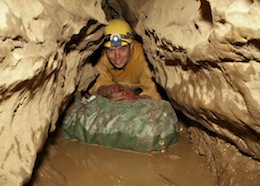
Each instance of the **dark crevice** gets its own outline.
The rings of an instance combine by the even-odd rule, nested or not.
[[[99,25],[94,29],[89,31],[89,30],[93,25],[97,24],[97,21],[95,20],[89,20],[86,26],[82,28],[78,34],[72,36],[69,42],[66,44],[65,49],[64,48],[66,54],[73,50],[76,50],[78,45],[89,35],[93,34],[99,30],[103,27],[103,25]],[[102,42],[102,38],[101,38],[96,41],[92,43],[93,45],[97,45],[101,43]],[[84,49],[80,49],[82,50],[86,50],[88,47],[87,45]],[[87,44],[90,45],[92,45],[91,44]]]

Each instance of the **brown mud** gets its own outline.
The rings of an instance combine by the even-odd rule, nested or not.
[[[51,143],[47,145],[44,157],[41,161],[31,182],[29,185],[36,186],[54,185],[57,186],[141,186],[213,186],[217,184],[217,177],[211,173],[204,157],[197,154],[192,150],[192,145],[189,140],[186,133],[180,131],[178,142],[170,146],[166,151],[162,152],[140,153],[126,150],[116,149],[96,145],[92,145],[73,140],[65,139],[60,132]]]

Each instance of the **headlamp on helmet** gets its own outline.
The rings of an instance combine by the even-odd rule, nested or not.
[[[120,34],[114,33],[116,34],[111,34],[110,37],[110,43],[112,47],[121,46],[122,44],[122,40]]]
[[[123,46],[122,43],[123,42],[128,43],[126,44],[131,44],[126,40],[133,39],[132,33],[131,35],[128,31],[127,35],[124,35],[116,33],[111,34],[104,37],[105,41],[105,42],[109,42],[111,47]]]

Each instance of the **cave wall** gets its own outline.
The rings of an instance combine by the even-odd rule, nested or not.
[[[182,112],[189,118],[198,123],[199,127],[190,129],[191,137],[199,153],[206,155],[213,171],[225,173],[223,163],[217,164],[216,158],[224,157],[228,146],[232,146],[232,157],[242,156],[244,162],[249,162],[245,173],[251,172],[253,180],[257,178],[259,170],[260,150],[259,136],[260,130],[260,89],[259,41],[260,35],[260,3],[256,0],[241,0],[220,2],[212,0],[186,0],[164,1],[146,0],[121,1],[109,0],[105,1],[85,0],[72,1],[66,0],[42,0],[36,1],[28,0],[26,4],[21,1],[9,0],[0,0],[1,9],[0,44],[0,146],[1,150],[0,159],[0,185],[17,185],[25,183],[30,177],[38,153],[43,146],[49,133],[55,130],[57,120],[73,94],[87,87],[97,74],[89,62],[88,57],[100,46],[103,27],[107,20],[116,17],[125,18],[142,38],[148,58],[153,66],[155,79],[166,91],[174,107]],[[235,170],[235,166],[228,169]]]
[[[75,2],[66,0],[62,1],[57,1],[41,0],[37,1],[31,0],[26,1],[6,0],[0,0],[0,17],[1,22],[0,27],[0,121],[0,185],[21,185],[30,179],[37,155],[45,143],[48,133],[55,130],[57,120],[64,109],[72,94],[80,89],[84,89],[89,83],[95,77],[96,73],[86,59],[90,55],[98,48],[102,41],[100,40],[103,30],[102,24],[106,24],[105,14],[102,9],[100,1],[93,1],[79,0]]]
[[[260,95],[260,66],[259,62],[260,56],[260,33],[259,35],[260,24],[259,1],[252,2],[243,0],[237,1],[228,1],[221,3],[217,3],[217,1],[179,1],[172,2],[168,1],[161,2],[155,1],[142,7],[137,28],[144,41],[148,56],[154,67],[157,81],[165,88],[172,100],[173,105],[182,111],[190,118],[202,124],[206,128],[222,137],[224,137],[236,145],[242,151],[259,160],[260,158],[260,144],[258,143],[260,130],[260,107],[259,103]]]

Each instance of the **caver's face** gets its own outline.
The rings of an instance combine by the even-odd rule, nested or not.
[[[132,46],[132,44],[129,44],[124,46],[110,47],[106,48],[106,53],[108,58],[110,62],[114,67],[119,69],[124,68],[127,64],[130,58]]]

